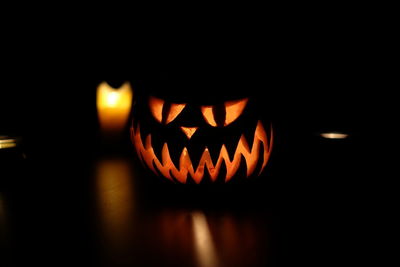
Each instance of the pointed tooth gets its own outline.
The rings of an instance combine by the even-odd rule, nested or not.
[[[170,161],[169,147],[167,143],[165,142],[162,148],[161,157],[162,158],[158,158],[161,160],[162,164],[164,167],[168,165]]]
[[[235,183],[235,181],[240,180],[246,178],[247,174],[246,176],[247,172],[246,161],[243,155],[241,155],[240,158],[240,163],[239,167],[236,171],[236,172],[232,174],[232,177],[227,181]],[[226,181],[228,180],[226,179],[225,179]],[[236,162],[235,163],[236,165]]]
[[[211,176],[208,170],[209,169],[205,167],[204,169],[204,173],[202,178],[200,182],[200,184],[207,185],[212,183]]]
[[[253,145],[255,132],[257,124],[254,125],[250,127],[245,128],[245,129],[243,133],[244,137],[245,137],[249,147],[250,151],[251,151]]]
[[[189,146],[188,151],[193,167],[195,171],[196,171],[200,160],[204,152],[205,148],[206,147],[194,146]]]
[[[151,145],[157,158],[161,163],[162,160],[162,152],[163,142],[161,142],[159,138],[155,137],[154,138],[152,134],[151,141]]]
[[[235,146],[235,148],[242,134],[240,129],[239,128],[236,132],[235,130],[235,134],[228,134],[224,135],[222,140],[220,141],[223,143],[228,147],[229,145],[230,147]]]
[[[240,146],[241,146],[245,149],[247,153],[251,153],[252,150],[247,141],[244,135],[242,135],[240,141]],[[238,145],[239,147],[239,142]]]
[[[239,139],[238,140],[236,143],[237,144],[225,144],[225,146],[227,150],[229,155],[230,161],[232,161],[234,157],[234,155],[236,151]]]
[[[174,145],[169,144],[168,149],[169,147],[169,151],[170,157],[172,161],[176,168],[180,169],[180,160],[181,154],[184,148],[181,146],[174,143]]]
[[[223,160],[219,170],[219,174],[216,178],[215,182],[219,184],[227,182],[224,180],[226,179],[227,171],[225,160]]]
[[[221,151],[222,145],[221,143],[217,143],[213,142],[208,145],[208,150],[210,154],[212,161],[215,167],[215,165],[216,165]]]
[[[260,143],[260,147],[258,155],[258,160],[256,168],[255,168],[253,173],[252,176],[259,176],[262,172],[263,171],[262,167],[264,160],[264,147],[262,143]]]
[[[233,176],[239,179],[245,179],[247,176],[247,164],[246,160],[242,154],[241,157],[240,165],[235,175]]]

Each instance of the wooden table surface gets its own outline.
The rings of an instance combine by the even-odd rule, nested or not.
[[[314,266],[334,266],[350,263],[355,265],[373,254],[366,254],[369,236],[365,234],[370,226],[364,215],[371,205],[370,195],[365,190],[370,182],[361,171],[364,163],[361,154],[362,140],[332,141],[313,136],[306,140],[307,150],[299,149],[305,145],[294,141],[287,146],[276,147],[276,153],[262,176],[247,183],[222,186],[198,187],[164,183],[144,171],[131,150],[94,153],[90,153],[86,150],[54,155],[50,154],[51,149],[32,155],[10,173],[1,177],[0,206],[0,241],[2,266],[173,266],[293,266],[297,265]]]

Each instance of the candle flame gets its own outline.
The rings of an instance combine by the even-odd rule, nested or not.
[[[113,88],[105,82],[99,84],[97,91],[97,108],[100,125],[103,130],[107,131],[111,131],[118,132],[122,131],[126,124],[129,118],[130,113],[132,104],[132,100],[133,94],[131,86],[129,82],[125,82],[120,88]]]
[[[120,94],[118,94],[118,92],[113,91],[111,92],[107,95],[106,105],[110,107],[114,107],[116,106],[120,96]]]

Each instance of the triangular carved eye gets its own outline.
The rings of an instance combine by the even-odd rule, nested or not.
[[[223,104],[223,106],[202,106],[201,109],[203,116],[208,124],[214,127],[221,126],[226,126],[230,124],[238,118],[242,113],[248,102],[248,98],[244,98],[244,99],[232,101],[228,101]]]
[[[182,111],[185,108],[186,104],[167,103],[163,100],[159,98],[154,97],[150,97],[149,100],[149,107],[152,114],[155,119],[160,123],[167,124],[173,121]]]

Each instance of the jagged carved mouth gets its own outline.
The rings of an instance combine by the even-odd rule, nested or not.
[[[196,168],[193,164],[187,147],[182,148],[179,158],[179,166],[177,167],[171,158],[170,149],[167,142],[164,143],[161,152],[161,160],[156,154],[153,147],[151,134],[147,135],[143,144],[139,122],[135,129],[132,125],[131,130],[131,138],[138,154],[143,163],[147,165],[154,173],[161,174],[165,177],[173,181],[178,181],[182,183],[187,183],[188,175],[198,184],[201,182],[207,170],[212,181],[216,181],[224,164],[226,168],[226,175],[224,179],[226,183],[234,177],[238,170],[243,159],[246,167],[246,176],[249,177],[255,173],[258,165],[258,176],[263,171],[269,159],[273,141],[272,127],[269,139],[261,121],[258,121],[255,130],[251,149],[249,146],[244,134],[242,134],[237,144],[232,157],[231,157],[225,144],[222,144],[217,158],[214,161],[207,146],[204,149]],[[262,160],[262,164],[258,163]]]

